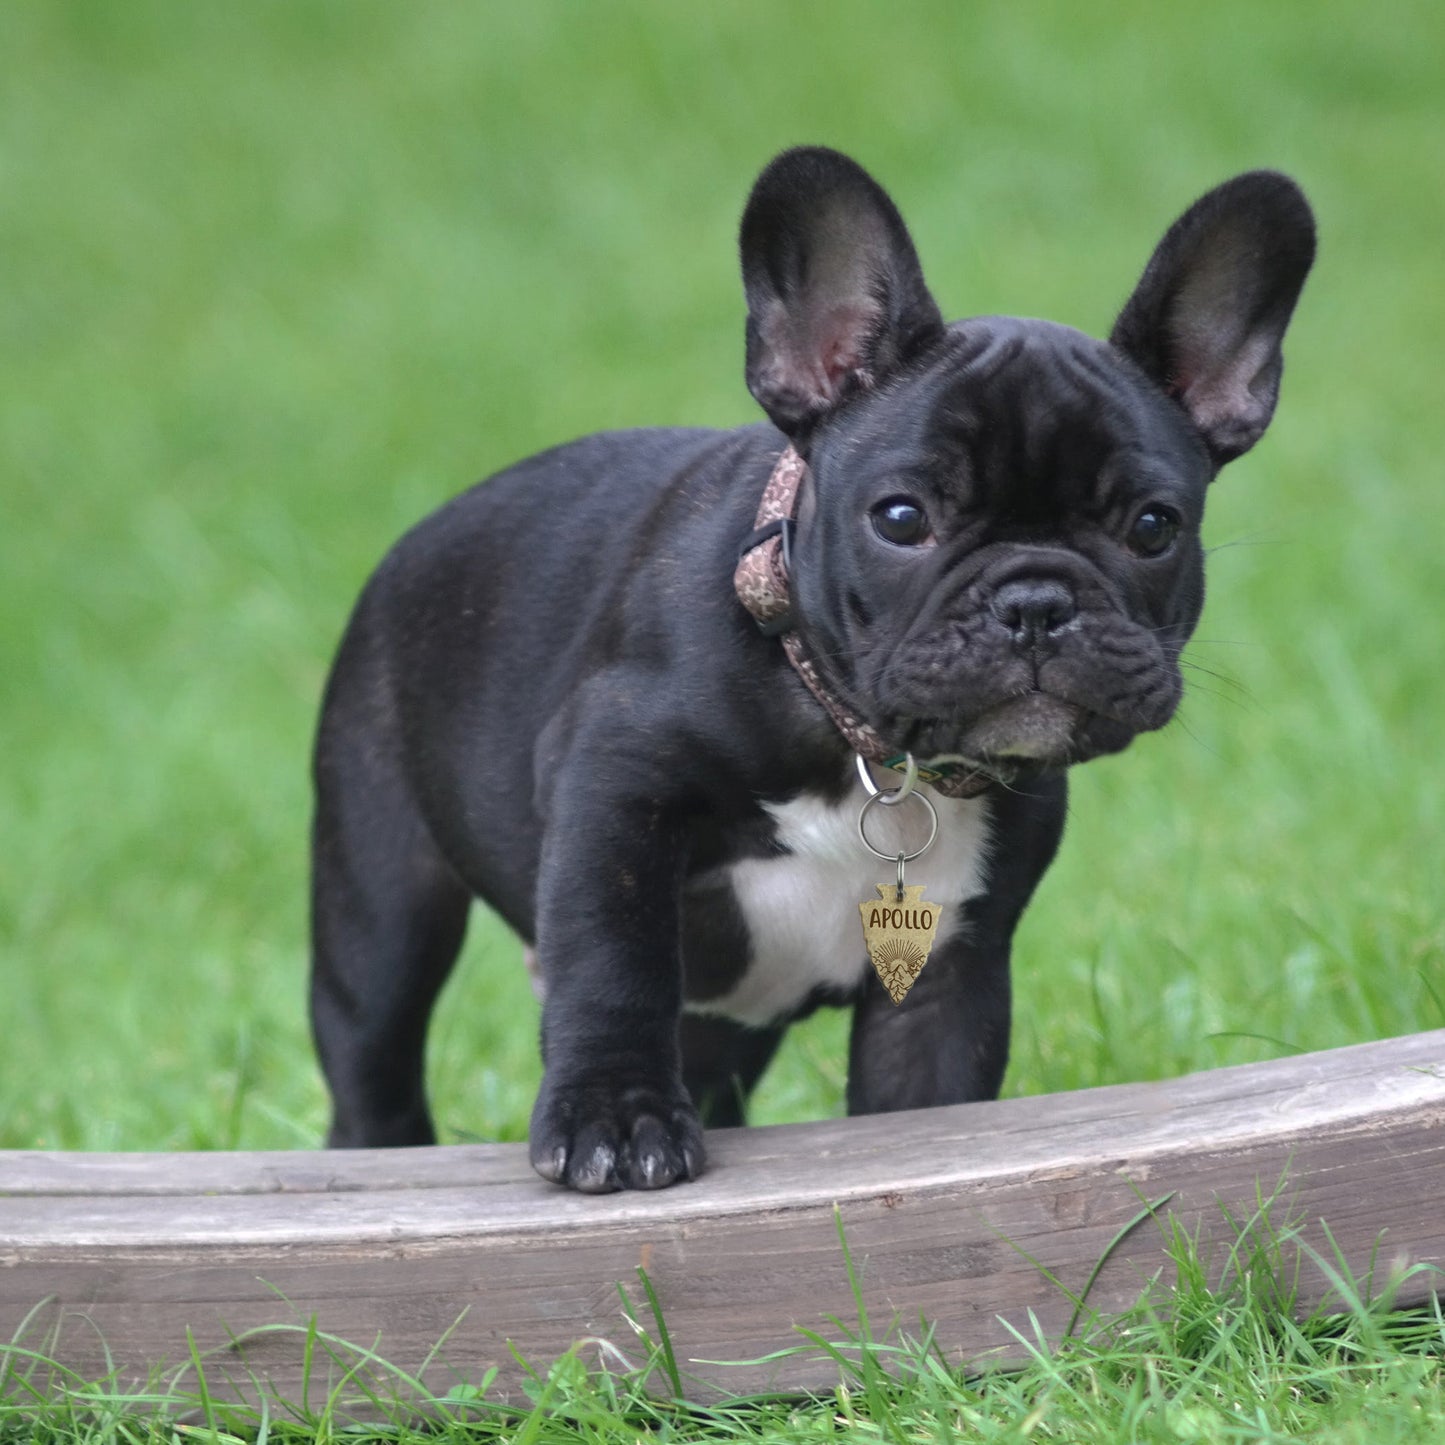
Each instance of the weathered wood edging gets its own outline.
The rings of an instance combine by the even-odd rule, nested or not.
[[[678,1359],[696,1394],[828,1385],[837,1369],[812,1352],[747,1366],[718,1366],[803,1344],[793,1327],[856,1318],[833,1217],[837,1204],[876,1330],[896,1316],[913,1333],[924,1316],[950,1358],[971,1361],[1018,1346],[1000,1319],[1061,1334],[1073,1307],[1025,1255],[1076,1292],[1144,1200],[1161,1199],[1220,1254],[1229,1233],[1220,1204],[1244,1216],[1287,1175],[1274,1219],[1304,1221],[1308,1240],[1327,1251],[1321,1217],[1354,1271],[1445,1260],[1445,1030],[1172,1080],[846,1121],[717,1132],[709,1140],[712,1168],[700,1182],[655,1193],[581,1198],[540,1182],[517,1144],[333,1153],[73,1154],[0,1151],[0,1341],[30,1320],[25,1339],[85,1373],[104,1373],[104,1347],[127,1373],[187,1359],[186,1328],[212,1357],[208,1383],[255,1374],[291,1400],[300,1397],[300,1335],[269,1332],[227,1349],[233,1338],[263,1324],[309,1321],[415,1371],[451,1329],[426,1378],[438,1390],[496,1364],[504,1392],[521,1376],[507,1343],[540,1368],[586,1336],[605,1338],[632,1361],[642,1353],[619,1305],[619,1281],[646,1324],[652,1321],[635,1272],[643,1264],[658,1293]],[[1089,1299],[1105,1311],[1125,1307],[1164,1261],[1159,1228],[1146,1219],[1111,1253]],[[1405,1284],[1400,1303],[1423,1301],[1433,1280],[1420,1272]],[[1318,1301],[1326,1282],[1306,1261],[1301,1293]],[[312,1385],[313,1405],[326,1387],[324,1368]]]

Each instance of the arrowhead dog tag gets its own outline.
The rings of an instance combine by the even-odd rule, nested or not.
[[[924,886],[918,885],[879,884],[877,888],[879,899],[859,904],[866,945],[875,970],[896,1006],[901,1002],[928,960],[939,925],[941,906],[923,899]]]
[[[860,810],[857,830],[862,844],[879,859],[897,862],[896,883],[877,885],[878,900],[865,901],[859,905],[866,945],[873,966],[895,1005],[900,1004],[927,962],[936,937],[942,906],[923,899],[924,886],[905,884],[905,864],[921,856],[934,842],[938,829],[938,813],[925,794],[914,790],[921,772],[909,752],[902,784],[886,793],[879,790],[872,779],[866,760],[860,755],[857,760],[859,776],[868,795]],[[916,801],[928,814],[929,830],[925,841],[911,852],[901,849],[891,856],[869,840],[866,825],[870,810],[877,804],[889,809],[906,801]]]

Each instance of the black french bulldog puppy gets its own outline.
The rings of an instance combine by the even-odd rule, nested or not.
[[[434,1140],[422,1079],[427,1018],[460,947],[472,896],[485,898],[532,947],[543,1006],[544,1079],[531,1121],[531,1161],[544,1177],[584,1191],[659,1187],[696,1176],[705,1165],[701,1122],[733,1125],[789,1023],[823,1004],[854,1006],[847,1107],[856,1114],[994,1097],[1009,1049],[1011,933],[1061,837],[1067,769],[1167,723],[1181,696],[1180,654],[1203,604],[1200,522],[1208,483],[1266,430],[1280,386],[1282,338],[1315,252],[1312,213],[1296,184],[1275,172],[1245,173],[1203,196],[1167,232],[1105,343],[1049,321],[986,317],[944,324],[894,203],[856,163],[829,149],[801,148],[779,156],[756,182],[741,225],[749,387],[772,422],[732,431],[648,430],[595,435],[521,462],[449,503],[398,542],[363,591],[327,688],[315,759],[313,1023],[335,1107],[333,1146],[420,1145]],[[908,874],[947,910],[931,960],[896,1008],[867,962],[856,905],[893,876],[858,840],[857,750],[914,755],[937,785],[938,840]],[[764,571],[787,593],[746,609],[733,584],[740,550],[772,549]],[[883,853],[919,822],[903,807],[871,810]],[[758,527],[760,498],[781,476],[784,518]]]

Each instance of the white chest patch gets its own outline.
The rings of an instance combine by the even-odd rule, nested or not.
[[[751,948],[747,972],[726,995],[686,1005],[690,1011],[721,1015],[752,1026],[763,1026],[796,1009],[817,986],[853,989],[864,976],[868,964],[857,904],[876,896],[876,885],[893,881],[896,870],[864,849],[856,829],[863,796],[859,789],[836,804],[805,794],[788,803],[767,806],[788,853],[775,858],[744,860],[728,866],[726,875],[748,926]],[[956,933],[962,922],[962,905],[985,890],[989,811],[985,798],[951,799],[931,794],[940,821],[935,844],[907,868],[907,882],[925,885],[925,898],[945,908],[935,947]],[[868,818],[869,837],[881,851],[917,847],[927,833],[924,809],[906,802],[897,808],[873,807]]]

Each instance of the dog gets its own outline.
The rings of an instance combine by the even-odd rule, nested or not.
[[[740,227],[748,385],[769,421],[734,430],[644,429],[592,435],[520,462],[453,500],[401,538],[366,584],[326,686],[314,758],[312,1021],[333,1104],[333,1147],[434,1143],[422,1069],[429,1014],[460,948],[472,897],[485,899],[527,943],[541,994],[544,1077],[530,1122],[530,1160],[542,1177],[584,1192],[669,1186],[704,1170],[704,1126],[735,1125],[788,1025],[824,1004],[853,1007],[846,1104],[853,1115],[996,1097],[1009,1055],[1011,935],[1063,832],[1067,769],[1167,724],[1181,699],[1180,655],[1203,604],[1202,514],[1209,482],[1262,436],[1279,395],[1283,337],[1315,253],[1314,217],[1298,185],[1274,171],[1244,173],[1202,196],[1164,235],[1105,342],[1049,321],[989,316],[945,324],[895,203],[857,163],[831,149],[804,146],[778,155],[755,182]],[[932,806],[937,842],[911,866],[943,916],[932,957],[898,1005],[869,966],[856,908],[893,875],[877,858],[918,847],[922,808],[873,808],[861,840],[859,812],[873,789],[898,806],[911,788]]]

